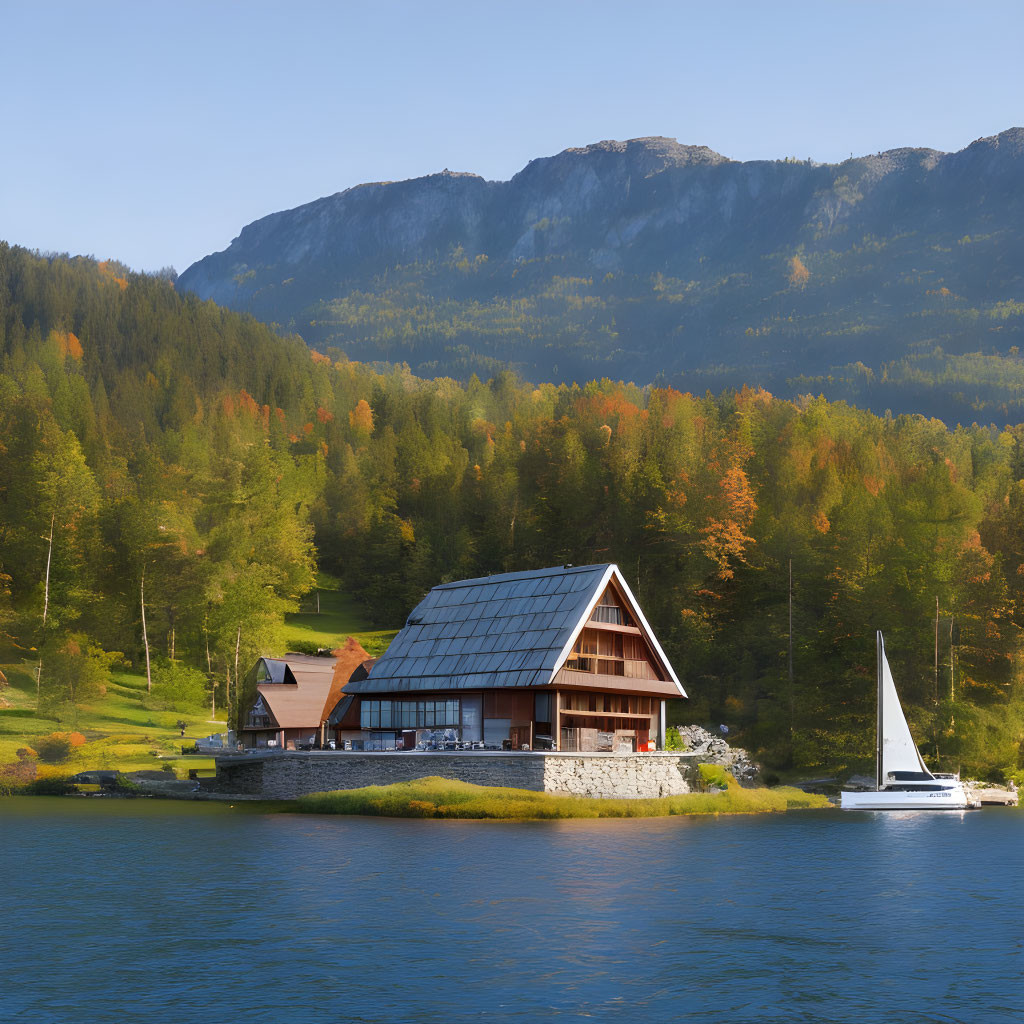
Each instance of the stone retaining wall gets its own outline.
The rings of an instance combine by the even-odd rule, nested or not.
[[[307,793],[394,783],[436,776],[489,786],[507,786],[535,791],[595,797],[639,798],[689,793],[695,764],[701,759],[684,753],[622,754],[497,753],[483,752],[447,753],[365,753],[316,751],[230,755],[217,758],[216,789],[222,792],[255,795],[270,799],[291,799]]]

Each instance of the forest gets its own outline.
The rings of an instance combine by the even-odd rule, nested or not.
[[[354,363],[338,350],[320,353],[253,320],[176,290],[168,278],[135,274],[117,263],[36,254],[0,243],[0,668],[32,673],[40,704],[65,717],[101,692],[105,675],[119,661],[144,673],[148,659],[169,696],[192,687],[235,713],[242,695],[236,683],[257,654],[280,652],[282,618],[314,585],[318,568],[334,573],[380,627],[397,627],[426,590],[442,581],[551,564],[618,562],[690,695],[679,720],[725,724],[770,767],[818,773],[865,769],[873,760],[875,631],[881,628],[915,733],[930,764],[999,780],[1024,769],[1024,694],[1020,670],[1024,620],[1024,426],[950,428],[923,415],[880,415],[820,396],[786,400],[750,386],[696,395],[668,386],[638,386],[604,379],[580,385],[529,384],[503,369],[486,381],[418,378],[405,366]]]
[[[1024,310],[1016,278],[1001,278],[995,269],[1007,243],[1002,235],[958,244],[961,263],[952,265],[940,239],[888,241],[871,237],[840,252],[779,251],[721,268],[706,262],[679,277],[666,273],[597,272],[583,261],[555,255],[524,260],[509,268],[456,247],[445,256],[399,265],[368,279],[352,281],[340,298],[313,300],[298,314],[287,307],[302,282],[267,287],[252,300],[253,311],[267,320],[284,323],[322,351],[334,346],[363,361],[405,361],[420,376],[489,377],[508,367],[531,381],[577,381],[618,375],[698,393],[730,387],[763,386],[786,398],[812,392],[877,411],[922,412],[955,423],[1020,421],[1023,417],[1021,342],[1024,335]],[[317,295],[339,286],[317,279],[307,290]],[[994,272],[979,283],[975,261]]]

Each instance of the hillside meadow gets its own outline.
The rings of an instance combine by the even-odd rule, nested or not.
[[[211,718],[211,708],[168,709],[154,706],[147,698],[145,674],[121,670],[111,672],[103,694],[96,695],[92,702],[77,707],[72,715],[52,716],[37,712],[33,665],[25,662],[1,666],[9,685],[0,692],[6,706],[0,707],[0,766],[18,764],[18,749],[35,749],[41,737],[76,735],[68,757],[50,765],[36,758],[38,779],[58,779],[89,769],[115,769],[122,772],[162,769],[184,779],[190,769],[212,772],[214,758],[181,754],[181,748],[200,738],[227,729],[226,713],[222,708]],[[332,649],[341,646],[350,634],[355,636],[369,653],[380,653],[394,632],[368,629],[355,603],[337,590],[337,581],[323,573],[317,578],[320,597],[318,613],[315,596],[306,602],[311,610],[287,616],[284,628],[285,645],[290,650]],[[185,738],[180,737],[179,721],[185,722]]]

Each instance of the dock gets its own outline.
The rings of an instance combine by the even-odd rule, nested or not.
[[[967,787],[969,796],[979,802],[981,806],[1018,806],[1019,800],[1019,794],[1014,788],[1013,790],[1000,787]]]

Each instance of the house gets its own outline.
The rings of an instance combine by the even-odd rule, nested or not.
[[[664,746],[666,702],[687,696],[619,569],[613,563],[578,567],[566,566],[498,575],[438,585],[421,601],[382,657],[350,678],[328,724],[345,747],[367,750],[481,746],[488,749],[552,749],[564,751],[615,751],[646,750]]]
[[[262,657],[249,672],[244,683],[256,687],[256,698],[244,717],[239,731],[244,747],[292,749],[298,747],[323,747],[327,738],[325,727],[331,711],[338,703],[345,685],[355,669],[368,660],[368,654],[354,638],[349,637],[345,645],[326,657],[289,653],[282,658]]]

